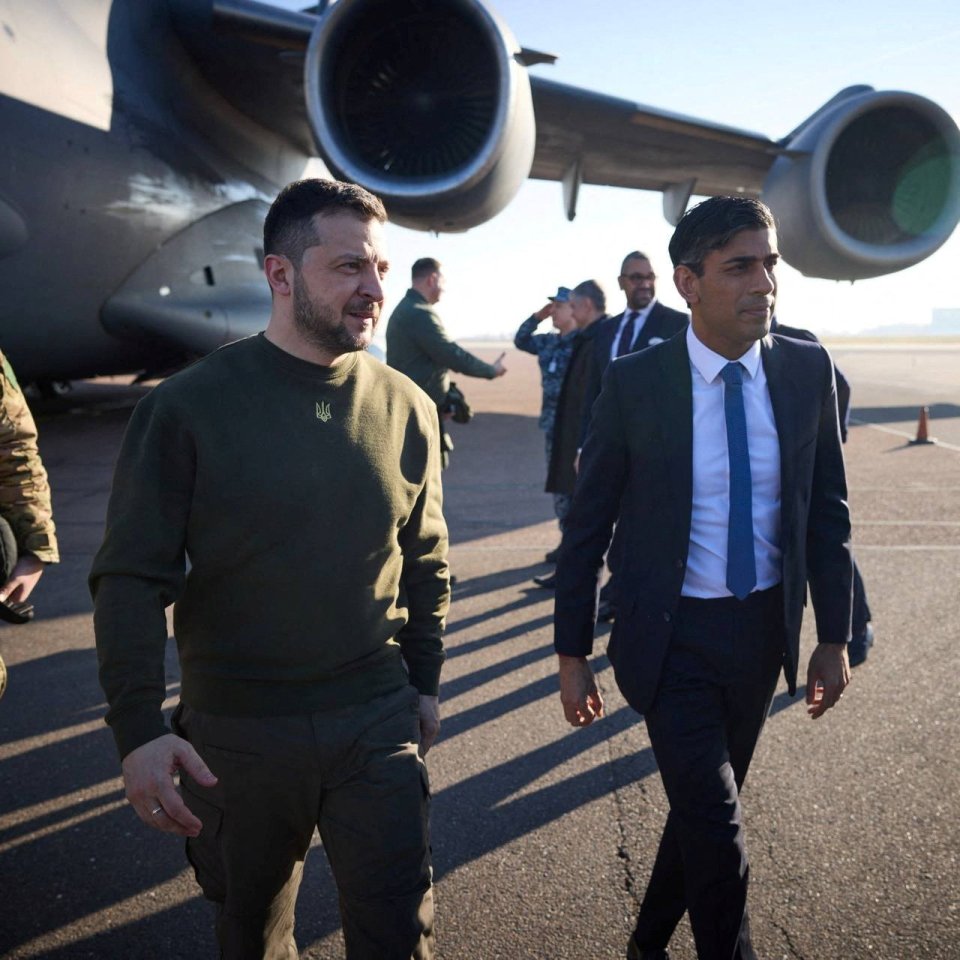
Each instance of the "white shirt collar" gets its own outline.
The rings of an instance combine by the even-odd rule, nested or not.
[[[698,371],[707,383],[713,383],[729,360],[713,351],[701,342],[694,332],[692,323],[687,325],[686,342],[691,363]],[[745,368],[751,379],[756,377],[761,358],[760,340],[753,342],[749,348],[737,361]]]

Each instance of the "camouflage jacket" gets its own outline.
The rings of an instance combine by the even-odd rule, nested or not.
[[[538,424],[546,433],[552,433],[555,421],[557,405],[569,361],[579,332],[573,331],[565,335],[554,333],[535,334],[540,321],[533,315],[522,323],[515,337],[514,344],[517,349],[537,355],[541,374],[542,388],[542,406]]]
[[[59,557],[51,506],[51,494],[46,473],[39,456],[35,423],[7,359],[0,352],[0,514],[11,526],[20,551],[33,553],[43,562],[57,562]]]

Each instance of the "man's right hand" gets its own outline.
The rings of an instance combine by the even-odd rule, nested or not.
[[[533,315],[540,322],[552,316],[554,307],[553,301],[548,303]]]
[[[218,781],[189,742],[171,733],[147,742],[129,753],[121,762],[127,798],[143,822],[158,830],[191,837],[199,836],[202,826],[201,821],[193,815],[184,803],[174,784],[173,776],[181,768],[201,786],[212,787]]]
[[[18,560],[11,573],[9,580],[0,587],[0,602],[25,602],[36,585],[44,570],[44,565],[36,556],[30,553],[24,553]]]
[[[493,365],[495,372],[495,377],[502,377],[507,371],[507,370],[503,363],[503,353],[501,356],[497,358]]]

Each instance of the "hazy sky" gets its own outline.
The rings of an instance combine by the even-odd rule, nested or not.
[[[930,97],[960,122],[960,5],[951,0],[854,0],[843,4],[826,0],[774,4],[745,0],[733,5],[706,0],[634,4],[610,0],[499,0],[493,6],[524,46],[557,54],[557,64],[532,68],[539,75],[683,114],[751,130],[775,138],[782,137],[844,87],[865,82],[879,90],[904,90]],[[393,267],[388,290],[388,313],[409,284],[409,266],[418,256],[433,255],[443,262],[448,291],[439,307],[449,330],[455,337],[510,334],[560,284],[571,286],[591,276],[606,288],[611,313],[623,308],[616,280],[622,255],[637,247],[650,253],[659,276],[658,297],[671,306],[684,307],[673,287],[666,247],[672,228],[662,219],[660,194],[585,186],[581,190],[575,222],[564,219],[560,184],[528,181],[504,213],[466,234],[434,236],[391,227],[388,247]],[[808,279],[786,266],[780,268],[779,316],[786,322],[825,332],[852,332],[884,325],[930,323],[932,308],[960,307],[960,229],[935,255],[917,266],[887,277],[850,284]],[[299,9],[307,4],[276,0],[276,4]]]

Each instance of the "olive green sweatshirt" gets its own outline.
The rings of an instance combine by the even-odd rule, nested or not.
[[[411,683],[424,694],[436,694],[443,655],[441,635],[449,598],[436,411],[425,395],[405,378],[365,354],[352,354],[332,369],[298,360],[259,335],[223,348],[158,386],[138,404],[129,424],[117,464],[103,543],[90,575],[101,680],[109,703],[108,716],[121,756],[164,732],[166,606],[174,604],[174,629],[182,672],[181,699],[196,710],[231,716],[284,716],[363,702]]]

